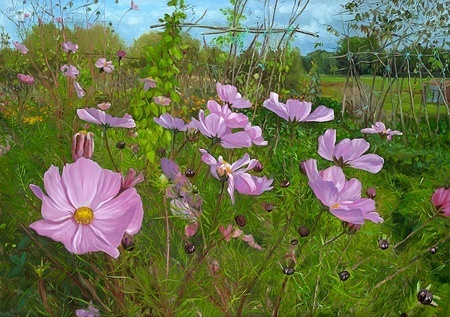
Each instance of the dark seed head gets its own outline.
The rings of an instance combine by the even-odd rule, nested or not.
[[[433,300],[433,296],[431,292],[427,289],[421,289],[418,294],[418,299],[420,303],[426,305],[431,304]]]
[[[298,244],[298,240],[296,239],[292,239],[291,241],[291,245],[297,245]]]
[[[431,247],[429,250],[429,251],[431,254],[435,254],[437,251],[437,247]]]
[[[288,180],[284,180],[280,181],[280,187],[285,188],[289,187],[290,185],[290,181]]]
[[[190,254],[194,253],[196,249],[195,245],[191,243],[187,243],[184,248],[186,253],[189,254]]]
[[[235,217],[235,220],[236,224],[240,226],[240,227],[244,227],[246,224],[246,220],[244,216],[240,215],[239,215]]]
[[[253,168],[254,171],[257,172],[262,172],[263,168],[263,166],[261,162],[259,160],[256,165]]]
[[[119,141],[118,143],[117,141],[116,147],[119,149],[124,149],[126,145],[124,141]]]
[[[194,177],[196,173],[194,169],[188,168],[185,173],[185,176],[189,178],[190,178]]]
[[[306,174],[306,172],[305,161],[303,161],[299,163],[299,169],[300,173],[304,174],[305,176]]]
[[[399,316],[402,317],[408,317],[408,314],[407,313],[403,313]]]
[[[307,227],[302,225],[298,228],[298,232],[301,237],[307,237],[309,234],[310,233],[308,228]]]
[[[287,268],[283,268],[282,271],[284,274],[288,275],[292,275],[295,271],[296,270],[290,267],[285,267]]]
[[[157,151],[157,155],[160,157],[165,157],[166,155],[166,150],[163,148],[159,148]]]
[[[264,208],[267,212],[271,212],[273,210],[274,206],[274,205],[270,203],[266,203],[264,204]]]
[[[379,248],[383,250],[385,250],[389,248],[389,242],[385,239],[379,239],[378,242]]]
[[[350,277],[350,273],[347,271],[342,271],[339,273],[339,277],[341,281],[345,281]]]

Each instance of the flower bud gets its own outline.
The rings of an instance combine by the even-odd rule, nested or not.
[[[158,156],[161,157],[161,158],[166,156],[166,150],[163,148],[159,148],[157,151]]]
[[[300,173],[304,174],[305,176],[306,174],[306,172],[305,161],[303,161],[299,163],[299,169]]]
[[[246,220],[244,216],[240,215],[239,215],[235,217],[235,220],[236,224],[240,226],[240,227],[244,227],[246,224]]]
[[[129,250],[130,251],[134,248],[134,244],[133,237],[127,233],[125,233],[123,237],[121,242],[122,246],[125,250]]]
[[[345,271],[341,271],[339,274],[339,277],[341,281],[345,281],[350,277],[350,273],[349,272],[344,270]]]
[[[274,206],[273,204],[269,203],[264,203],[264,207],[265,211],[270,212],[273,210]]]
[[[389,248],[389,241],[385,239],[380,239],[378,240],[378,244],[380,248],[380,249],[385,250]]]
[[[431,292],[427,289],[423,289],[419,291],[418,296],[418,300],[421,304],[426,305],[427,305],[431,304],[433,300],[433,296]]]
[[[432,254],[436,254],[437,252],[437,247],[431,247],[429,250],[430,253]]]
[[[185,176],[189,178],[190,178],[194,177],[196,173],[194,169],[188,168],[185,173]]]
[[[305,237],[309,235],[309,229],[305,226],[301,226],[298,228],[298,232],[301,237]]]
[[[369,187],[371,188],[367,188],[366,193],[367,197],[371,199],[374,199],[376,196],[376,189],[373,187]]]
[[[290,267],[285,267],[287,268],[283,268],[282,271],[285,275],[292,275],[295,271],[296,270]]]
[[[361,226],[360,224],[355,224],[343,221],[342,223],[344,228],[344,231],[348,234],[354,234],[360,230]]]
[[[289,180],[284,180],[280,181],[280,187],[285,188],[289,187],[290,185],[290,184]]]
[[[196,249],[195,245],[189,242],[189,243],[186,244],[184,248],[186,253],[189,254],[190,254],[194,253]]]
[[[72,146],[71,148],[72,158],[75,162],[78,158],[83,157],[88,159],[92,158],[93,153],[94,149],[94,135],[92,132],[88,132],[83,130],[74,135],[72,141]]]
[[[261,162],[259,160],[253,168],[254,171],[257,172],[262,172],[263,168],[263,166]]]
[[[124,149],[126,145],[127,144],[123,141],[120,141],[116,143],[116,147],[119,149]]]

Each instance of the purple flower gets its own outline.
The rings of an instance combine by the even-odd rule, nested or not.
[[[31,75],[19,74],[18,73],[17,77],[20,82],[30,85],[34,83],[35,81],[35,80]]]
[[[217,114],[223,118],[228,128],[245,128],[248,122],[248,117],[244,114],[232,112],[227,105],[220,106],[215,100],[208,100],[207,106],[211,113]]]
[[[76,91],[78,98],[81,98],[85,96],[85,92],[82,88],[78,82],[74,81],[74,87]]]
[[[153,79],[149,77],[145,78],[141,78],[137,79],[141,82],[144,82],[144,90],[146,91],[150,88],[156,88],[156,81]]]
[[[126,52],[123,50],[119,50],[120,51],[117,51],[116,55],[118,58],[119,63],[126,55]]]
[[[243,99],[240,93],[237,92],[237,88],[235,86],[227,85],[223,85],[218,82],[217,81],[216,87],[217,93],[219,97],[222,101],[226,102],[230,105],[235,108],[247,108],[251,107],[252,103],[248,100]]]
[[[262,135],[262,131],[260,127],[258,126],[252,126],[250,122],[249,122],[245,128],[244,131],[248,134],[250,138],[252,143],[256,145],[263,146],[267,145],[269,143],[263,139]]]
[[[75,44],[70,41],[66,42],[63,42],[62,44],[62,48],[64,52],[73,53],[75,53],[78,49],[79,48],[77,44]]]
[[[219,143],[225,148],[234,148],[251,147],[251,139],[249,135],[244,131],[234,133],[230,133],[224,118],[214,113],[212,113],[205,117],[203,109],[199,111],[199,120],[193,118],[189,126],[192,127],[192,126],[196,128],[205,136],[212,139],[214,143]]]
[[[237,228],[232,228],[234,227],[230,224],[226,227],[222,226],[219,226],[219,230],[226,241],[229,242],[231,239],[241,237],[243,241],[247,242],[250,246],[256,249],[261,250],[263,250],[261,246],[255,242],[253,235],[249,234],[248,235],[244,235],[244,233],[241,229]]]
[[[133,2],[135,1],[131,1],[131,10],[139,10],[138,6]]]
[[[73,161],[76,161],[78,158],[83,157],[88,159],[92,158],[93,153],[94,149],[94,133],[90,132],[84,130],[77,133],[73,136],[72,143],[71,152]]]
[[[320,156],[327,160],[332,161],[338,166],[343,167],[348,165],[354,168],[365,170],[373,173],[377,173],[382,169],[384,162],[383,158],[375,154],[371,154],[361,155],[369,149],[370,145],[368,142],[363,139],[345,139],[335,145],[336,141],[336,130],[332,129],[328,129],[324,134],[318,138],[319,144],[318,152]]]
[[[100,317],[99,310],[92,306],[92,302],[91,300],[89,307],[88,305],[87,309],[77,309],[76,312],[76,316],[79,317]]]
[[[107,61],[106,58],[100,58],[96,61],[95,66],[98,68],[102,70],[107,73],[111,73],[114,69],[114,66],[112,65],[112,61]]]
[[[117,259],[119,255],[118,247],[125,232],[131,235],[136,234],[140,229],[142,223],[143,213],[142,201],[136,190],[132,187],[120,193],[122,176],[118,173],[103,169],[96,163],[82,157],[72,164],[66,164],[60,177],[58,167],[51,166],[44,176],[44,185],[47,195],[36,185],[31,184],[30,188],[37,197],[42,200],[42,219],[33,223],[29,226],[40,235],[48,237],[63,244],[70,253],[83,254],[90,252],[102,251]]]
[[[334,111],[322,105],[318,107],[315,111],[311,113],[312,104],[309,102],[292,99],[287,100],[286,104],[279,102],[278,98],[278,94],[271,92],[270,94],[270,98],[264,101],[263,106],[268,109],[275,113],[279,116],[287,121],[294,122],[321,122],[330,121],[334,119]]]
[[[104,111],[108,110],[111,106],[111,103],[107,102],[105,102],[97,104],[97,107],[102,110]]]
[[[347,181],[341,167],[333,166],[319,172],[317,168],[317,160],[311,159],[303,163],[309,180],[309,185],[318,199],[322,202],[323,205],[329,207],[329,212],[341,220],[353,224],[363,224],[365,219],[376,223],[384,221],[375,210],[375,201],[368,198],[361,198],[362,185],[358,179],[354,178]]]
[[[155,96],[154,98],[153,96],[153,100],[157,105],[168,106],[170,104],[171,100],[171,99],[164,96]]]
[[[28,48],[24,44],[17,42],[13,41],[12,44],[13,42],[14,47],[18,50],[24,55],[28,53]]]
[[[390,129],[386,129],[385,124],[381,122],[377,122],[370,128],[366,128],[361,130],[362,133],[373,134],[380,134],[381,138],[387,137],[388,140],[391,141],[393,135],[402,135],[403,133],[399,131],[394,131]]]
[[[114,127],[133,128],[136,126],[134,121],[131,115],[125,114],[123,118],[114,117],[108,114],[101,110],[94,108],[87,108],[83,109],[77,109],[77,113],[80,118],[85,121],[99,125],[105,127]]]
[[[187,131],[187,126],[183,120],[181,119],[172,117],[170,114],[166,113],[158,117],[154,117],[154,121],[158,124],[165,128],[173,130],[176,133],[180,131]]]
[[[440,189],[436,189],[432,196],[432,201],[434,205],[436,208],[438,214],[444,217],[450,217],[450,189],[442,188],[438,188]]]
[[[247,171],[252,170],[258,161],[254,159],[250,159],[249,155],[246,153],[243,157],[232,164],[227,163],[221,155],[217,160],[204,149],[200,149],[202,156],[202,161],[210,166],[210,171],[213,176],[219,180],[228,182],[227,192],[229,193],[232,202],[234,205],[234,192],[235,188],[240,194],[255,195],[260,195],[263,191],[272,189],[270,188],[272,181],[265,178],[261,178],[253,176],[247,173]],[[247,167],[243,166],[247,165]]]
[[[60,69],[63,73],[64,76],[74,78],[72,79],[76,79],[77,75],[79,75],[79,72],[76,67],[75,67],[71,65],[66,65],[66,64],[62,66],[61,65]]]

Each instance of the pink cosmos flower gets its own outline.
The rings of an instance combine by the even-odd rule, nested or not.
[[[252,103],[248,100],[243,99],[241,94],[237,92],[237,88],[235,86],[229,85],[222,85],[221,83],[217,82],[216,87],[217,93],[218,95],[221,100],[227,103],[234,108],[248,108],[252,106]]]
[[[262,250],[263,249],[260,245],[256,243],[254,237],[250,234],[244,235],[244,233],[241,229],[237,228],[232,228],[234,227],[230,224],[226,227],[222,226],[222,224],[219,228],[220,233],[221,231],[223,238],[224,236],[225,241],[229,242],[231,239],[241,237],[243,241],[247,242],[250,246],[258,250]]]
[[[212,139],[214,143],[219,143],[225,148],[235,148],[250,147],[252,141],[249,135],[245,131],[241,131],[234,133],[230,133],[230,130],[224,118],[214,113],[212,113],[205,117],[204,111],[200,109],[199,116],[199,120],[192,118],[191,122],[189,123],[189,127],[195,127],[205,136]]]
[[[153,100],[157,105],[168,106],[170,104],[171,100],[171,99],[164,96],[155,96],[154,98],[153,96]]]
[[[78,98],[81,98],[85,96],[85,92],[82,88],[80,84],[78,82],[74,81],[74,87],[76,91]]]
[[[77,309],[76,312],[76,316],[79,317],[100,317],[99,310],[92,306],[92,302],[91,300],[89,307],[88,305],[87,309]]]
[[[244,114],[232,112],[227,105],[220,106],[215,100],[210,100],[207,102],[207,106],[211,113],[216,114],[224,119],[226,124],[228,128],[245,128],[248,122],[248,117]]]
[[[317,168],[317,161],[313,159],[304,162],[306,173],[309,179],[309,185],[318,199],[326,206],[329,207],[329,211],[338,218],[343,221],[354,224],[363,224],[365,220],[369,220],[375,223],[383,222],[383,220],[375,210],[375,201],[368,198],[361,198],[361,194],[362,186],[360,181],[354,177],[347,182],[341,167],[333,166],[319,172]]]
[[[131,1],[131,10],[139,10],[138,6],[133,2],[135,1]]]
[[[348,165],[354,168],[361,169],[373,173],[377,173],[382,169],[384,162],[383,158],[375,154],[371,154],[361,155],[369,149],[370,145],[368,142],[363,139],[345,139],[335,145],[336,141],[336,130],[332,129],[328,129],[324,134],[318,138],[319,143],[318,154],[326,160],[333,161],[338,166],[343,167]]]
[[[126,52],[123,50],[119,50],[118,52],[117,50],[116,56],[118,57],[118,61],[120,61],[126,56]]]
[[[123,191],[129,188],[133,188],[136,185],[144,181],[144,174],[142,173],[136,176],[137,172],[132,168],[129,168],[129,169],[125,177],[122,177],[121,190],[122,191]]]
[[[66,42],[63,42],[61,46],[63,51],[69,53],[75,53],[78,49],[79,48],[77,44],[73,43],[70,41]]]
[[[438,214],[444,217],[450,217],[450,187],[449,189],[443,188],[438,188],[440,189],[436,189],[432,196],[432,201],[434,205],[436,208]]]
[[[20,51],[23,55],[27,54],[28,50],[28,49],[24,44],[17,42],[14,41],[12,42],[15,48]]]
[[[140,231],[143,217],[143,210],[141,198],[134,188],[130,188],[120,193],[122,178],[120,174],[101,168],[97,163],[82,157],[72,164],[66,164],[60,177],[58,167],[51,166],[44,176],[44,185],[47,195],[36,185],[31,184],[30,188],[37,197],[43,201],[41,212],[44,219],[38,220],[29,226],[40,235],[48,237],[63,244],[70,253],[83,254],[90,252],[102,251],[117,259],[119,255],[118,247],[125,232],[132,235]]]
[[[260,127],[258,126],[252,126],[250,122],[249,122],[245,128],[244,131],[248,134],[250,138],[252,143],[259,146],[264,146],[268,144],[268,142],[263,139],[262,135],[262,131]]]
[[[84,109],[77,109],[77,113],[80,119],[92,123],[105,127],[105,128],[112,127],[134,128],[136,125],[131,115],[125,114],[123,118],[114,117],[108,114],[101,110],[94,108],[86,108]]]
[[[246,153],[243,157],[232,164],[227,163],[220,155],[217,160],[204,149],[200,149],[202,156],[201,158],[203,162],[209,165],[211,174],[217,179],[223,182],[228,181],[228,186],[227,191],[229,194],[233,205],[235,201],[234,196],[234,190],[237,190],[240,194],[255,195],[259,195],[264,191],[272,189],[270,186],[273,180],[267,180],[265,177],[261,178],[253,176],[247,173],[247,171],[252,170],[258,161],[254,159],[250,159],[249,155]]]
[[[403,133],[399,131],[388,129],[386,129],[386,125],[382,122],[376,122],[375,124],[370,127],[372,128],[366,128],[361,130],[362,133],[375,134],[380,134],[381,138],[387,137],[388,140],[391,141],[393,135],[402,135]]]
[[[30,85],[34,83],[35,81],[35,79],[30,75],[18,74],[17,77],[20,82]]]
[[[187,131],[187,126],[183,120],[181,119],[172,117],[170,114],[166,113],[158,117],[154,117],[154,121],[158,124],[165,128],[170,129],[174,131],[174,133],[177,133],[181,131]]]
[[[112,61],[107,61],[106,58],[100,58],[96,61],[95,66],[101,70],[102,70],[107,73],[111,73],[114,69],[114,66],[112,65]]]
[[[97,107],[101,110],[105,111],[109,109],[111,107],[111,103],[107,102],[105,102],[97,104]]]
[[[139,81],[144,83],[144,88],[142,88],[146,91],[148,91],[149,88],[156,88],[156,81],[153,79],[149,77],[145,78],[140,78],[138,79]]]
[[[94,149],[94,135],[92,132],[88,132],[83,130],[74,135],[72,140],[72,144],[71,151],[73,161],[76,161],[78,158],[83,157],[88,159],[92,158],[93,153]]]
[[[287,121],[294,122],[321,122],[330,121],[334,119],[334,111],[322,105],[322,106],[317,107],[315,111],[311,113],[312,103],[304,101],[300,101],[292,99],[287,100],[286,104],[279,102],[278,98],[278,94],[271,92],[270,94],[270,98],[264,101],[263,106],[268,109],[275,113],[279,116]]]
[[[75,66],[64,64],[66,65],[61,66],[60,69],[64,76],[74,78],[72,79],[76,79],[77,75],[79,75],[79,72]]]

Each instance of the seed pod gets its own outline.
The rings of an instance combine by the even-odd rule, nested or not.
[[[292,239],[290,243],[292,244],[290,245],[297,245],[298,244],[298,240],[296,239]]]
[[[195,176],[196,172],[194,169],[188,168],[185,173],[185,176],[189,178],[191,178]]]
[[[385,250],[389,248],[389,244],[388,240],[384,239],[379,239],[378,241],[378,245],[380,249]]]
[[[310,233],[308,228],[307,227],[302,225],[298,228],[298,232],[301,237],[307,237],[309,234]]]
[[[123,141],[119,141],[118,143],[117,141],[116,147],[119,149],[124,149],[126,145],[127,144]]]
[[[437,247],[431,247],[429,250],[430,253],[432,254],[436,254],[437,250]]]
[[[264,208],[267,212],[271,212],[273,210],[274,206],[274,205],[270,203],[266,203],[264,204]]]
[[[431,304],[433,300],[433,296],[431,292],[427,289],[421,289],[418,294],[418,299],[421,304],[426,305]]]
[[[283,268],[282,271],[285,275],[292,275],[295,271],[296,270],[290,267],[285,267],[287,268]]]
[[[240,215],[239,215],[235,217],[235,221],[238,226],[243,227],[246,225],[246,220],[244,216]]]
[[[339,277],[341,281],[345,281],[350,277],[350,273],[348,271],[344,270],[345,271],[341,271],[339,274]]]
[[[288,180],[284,180],[280,181],[280,187],[285,188],[289,187],[290,185],[290,181]]]
[[[185,248],[184,246],[185,251],[187,254],[191,254],[195,252],[196,248],[194,244],[190,243],[186,243]]]
[[[263,168],[263,166],[261,162],[259,160],[253,168],[254,171],[258,173],[258,172],[262,172]]]

